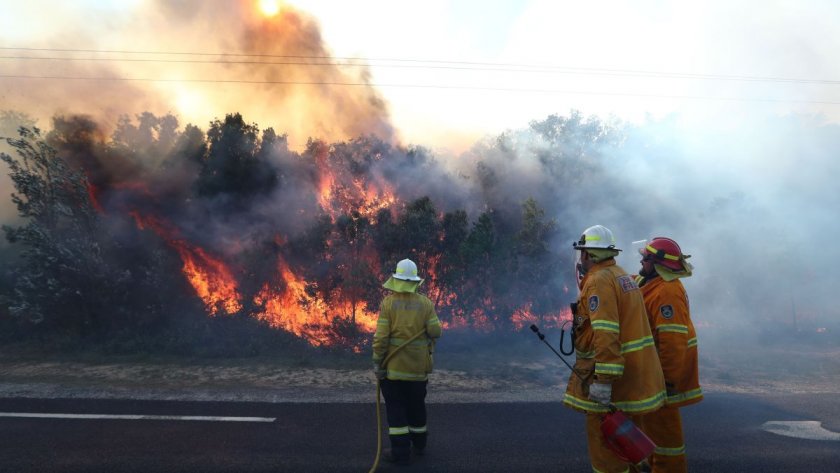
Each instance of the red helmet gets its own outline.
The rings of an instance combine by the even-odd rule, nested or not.
[[[674,240],[663,237],[655,237],[648,242],[645,247],[639,250],[640,254],[645,257],[650,256],[654,259],[656,263],[674,271],[681,271],[685,270],[683,262],[688,256],[683,254],[679,246]]]

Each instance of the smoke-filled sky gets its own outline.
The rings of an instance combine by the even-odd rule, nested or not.
[[[611,173],[627,184],[620,193],[587,190],[585,199],[574,197],[579,189],[567,189],[573,206],[555,217],[611,227],[627,250],[620,260],[632,273],[639,267],[630,242],[657,235],[674,236],[693,257],[698,274],[687,283],[708,313],[734,307],[753,322],[786,316],[789,303],[817,319],[839,316],[829,302],[840,277],[817,270],[840,257],[832,238],[838,234],[840,123],[840,37],[835,30],[840,4],[833,1],[704,2],[622,1],[385,1],[381,0],[282,2],[248,0],[102,1],[46,2],[3,2],[0,23],[0,108],[25,111],[47,129],[54,113],[87,113],[107,129],[123,114],[170,112],[201,127],[229,112],[241,112],[247,120],[289,135],[290,148],[299,150],[310,136],[332,141],[370,133],[399,145],[418,144],[435,151],[440,162],[467,175],[478,159],[505,173],[511,186],[502,197],[516,202],[528,197],[528,185],[548,185],[535,156],[540,145],[524,131],[515,150],[516,160],[476,154],[474,146],[483,137],[527,128],[529,122],[573,110],[633,125],[626,141],[604,158]],[[650,208],[648,222],[626,221],[623,208]],[[568,230],[558,237],[557,252],[579,236]]]
[[[265,0],[161,1],[150,0],[53,2],[4,2],[0,25],[0,45],[5,48],[49,48],[135,52],[119,54],[2,49],[1,75],[158,79],[172,82],[2,78],[2,98],[5,105],[40,103],[39,114],[49,115],[44,97],[56,98],[73,89],[76,103],[113,117],[128,108],[177,113],[186,121],[203,124],[235,107],[263,126],[274,126],[289,131],[291,146],[302,146],[311,132],[339,137],[359,129],[333,121],[333,116],[367,102],[370,109],[384,108],[404,140],[462,152],[480,136],[523,126],[528,121],[571,109],[637,121],[676,112],[683,121],[736,125],[755,114],[818,113],[833,121],[840,120],[840,99],[835,81],[840,72],[835,56],[840,40],[834,29],[840,6],[832,1],[707,2],[617,1],[453,1],[391,2],[379,0],[286,2]],[[325,56],[336,58],[345,66],[255,65],[253,61],[306,62]],[[266,84],[267,81],[361,84],[357,85]],[[149,55],[136,52],[183,53],[213,53],[205,57],[192,54]],[[20,59],[24,57],[74,57],[70,60]],[[274,56],[219,57],[219,53]],[[259,83],[185,82],[181,81],[253,81]],[[248,64],[217,64],[219,60],[252,62]],[[275,56],[308,56],[303,61]],[[314,97],[325,97],[326,103],[313,103]],[[376,90],[364,93],[369,82]]]

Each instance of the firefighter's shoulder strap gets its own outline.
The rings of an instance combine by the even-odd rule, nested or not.
[[[403,348],[408,345],[415,340],[426,333],[425,327],[419,331],[413,335],[403,343],[395,347],[395,349],[389,352],[382,362],[381,361],[380,367],[384,369],[391,358],[398,352]]]

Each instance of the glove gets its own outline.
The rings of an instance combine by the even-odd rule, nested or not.
[[[379,366],[379,364],[375,363],[373,365],[373,369],[375,377],[379,380],[383,380],[386,378],[387,370],[383,368]]]
[[[610,383],[594,383],[590,385],[589,392],[589,399],[595,402],[602,404],[609,404],[611,400],[611,396],[612,386]]]

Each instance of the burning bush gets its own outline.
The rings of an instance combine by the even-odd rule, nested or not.
[[[398,260],[408,256],[418,262],[426,279],[424,287],[447,327],[487,331],[516,329],[533,322],[556,324],[566,317],[567,285],[557,268],[571,265],[549,248],[559,226],[532,197],[514,205],[500,197],[507,178],[496,171],[493,154],[503,152],[504,142],[476,162],[476,183],[447,171],[423,148],[400,149],[371,136],[330,144],[311,139],[303,153],[290,151],[285,136],[246,122],[238,113],[213,122],[206,134],[192,125],[179,132],[176,118],[142,113],[135,122],[125,117],[108,138],[93,121],[84,117],[55,118],[53,130],[44,138],[37,129],[22,129],[20,138],[8,141],[19,157],[4,154],[17,191],[14,201],[26,223],[18,227],[5,227],[7,238],[26,248],[11,306],[12,315],[34,322],[35,331],[55,331],[106,339],[117,333],[144,332],[166,335],[185,317],[247,318],[291,334],[315,346],[337,345],[360,350],[375,326],[378,303],[383,295],[380,285]],[[547,121],[542,127],[557,134]]]

